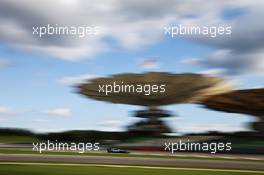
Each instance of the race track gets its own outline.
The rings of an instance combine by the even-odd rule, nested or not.
[[[226,169],[247,170],[253,170],[264,171],[264,162],[260,161],[249,161],[227,160],[211,160],[189,159],[163,158],[153,158],[131,157],[127,157],[97,156],[61,155],[27,154],[0,154],[0,162],[32,162],[67,163],[101,164],[124,165],[130,165],[153,166],[166,166],[171,167],[194,168],[199,168],[222,169]]]

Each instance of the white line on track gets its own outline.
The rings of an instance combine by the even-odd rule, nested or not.
[[[164,167],[142,166],[124,165],[119,165],[101,164],[82,164],[56,163],[35,163],[17,162],[0,162],[0,165],[34,165],[53,166],[76,166],[99,167],[103,167],[122,168],[134,168],[147,169],[151,169],[170,170],[176,170],[195,171],[205,171],[216,172],[214,171],[223,172],[230,172],[247,173],[253,173],[264,174],[264,171],[251,170],[247,170],[229,169],[213,169],[195,168],[189,168],[171,167]]]

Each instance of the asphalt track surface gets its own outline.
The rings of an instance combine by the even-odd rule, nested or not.
[[[101,164],[124,165],[130,165],[153,166],[158,166],[190,168],[198,168],[221,169],[225,169],[248,170],[253,170],[264,171],[264,162],[256,161],[243,161],[227,160],[229,161],[223,160],[210,160],[188,159],[164,158],[152,158],[130,157],[122,157],[100,156],[83,156],[61,155],[51,155],[19,154],[0,154],[0,161],[5,162],[32,162],[67,163]]]

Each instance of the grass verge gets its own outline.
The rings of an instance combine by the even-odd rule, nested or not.
[[[177,169],[164,169],[145,167],[140,167],[112,166],[114,167],[108,166],[99,166],[93,165],[85,166],[70,165],[56,164],[52,165],[24,164],[16,164],[18,165],[10,164],[0,164],[0,173],[6,175],[15,175],[19,174],[36,175],[85,175],[89,174],[94,175],[173,175],[177,174],[182,175],[259,175],[264,173],[249,171],[244,171],[246,172],[240,171],[235,172],[229,171],[211,170]]]

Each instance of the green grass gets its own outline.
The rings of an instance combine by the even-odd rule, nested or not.
[[[0,136],[0,143],[29,143],[36,142],[37,140],[36,138],[28,136]]]
[[[209,171],[202,170],[197,171],[193,170],[176,170],[154,169],[141,168],[131,167],[110,167],[88,166],[76,166],[62,165],[58,166],[52,165],[0,165],[0,174],[7,175],[17,175],[21,174],[34,175],[250,175],[258,175],[261,173],[245,172],[246,173],[238,172],[229,172]]]

